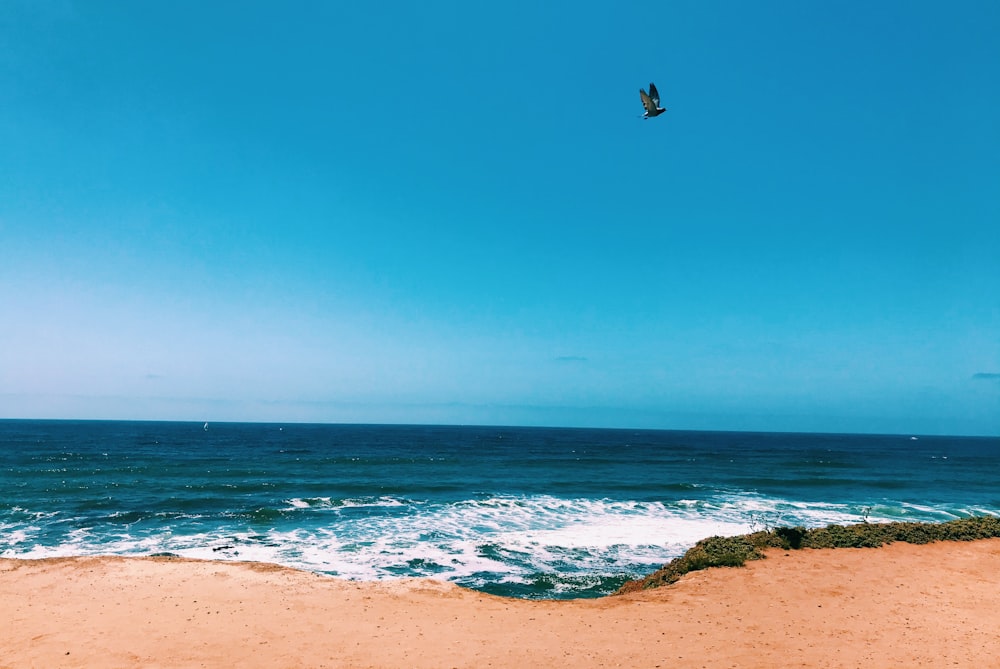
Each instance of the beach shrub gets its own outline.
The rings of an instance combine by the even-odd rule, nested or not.
[[[845,526],[831,525],[825,528],[819,528],[806,531],[800,546],[806,548],[877,547],[897,541],[915,544],[924,544],[936,541],[964,541],[1000,537],[1000,518],[993,516],[974,516],[941,523],[896,522],[892,523],[867,523]]]
[[[824,528],[782,527],[734,537],[711,537],[700,541],[685,553],[644,578],[626,582],[615,594],[622,594],[672,584],[688,572],[715,567],[742,567],[747,561],[765,558],[763,550],[769,548],[782,548],[788,550],[807,548],[861,548],[878,547],[897,541],[916,544],[924,544],[936,541],[968,541],[1000,537],[1000,516],[973,516],[942,523],[897,522],[891,523],[873,523],[865,522],[854,525],[830,525]]]
[[[701,540],[682,556],[673,560],[662,568],[645,578],[626,582],[615,594],[632,592],[674,583],[688,572],[715,567],[742,567],[747,560],[755,560],[765,557],[761,549],[765,546],[759,543],[768,532],[759,532],[752,534],[733,537],[722,537],[716,536]]]
[[[942,540],[959,540],[966,541],[1000,537],[1000,517],[994,516],[972,516],[942,524]]]
[[[799,547],[810,548],[869,548],[882,546],[886,542],[885,529],[878,524],[863,523],[859,525],[842,526],[838,525],[830,525],[825,528],[807,530]]]
[[[808,531],[803,527],[780,527],[775,530],[775,535],[781,542],[781,547],[788,549],[799,549]]]
[[[747,537],[742,536],[736,537],[712,537],[700,543],[700,549],[692,559],[694,569],[717,566],[726,566],[730,567],[741,566],[749,559],[757,559],[762,556],[760,552]]]

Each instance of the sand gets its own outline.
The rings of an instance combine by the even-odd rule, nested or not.
[[[878,549],[770,551],[767,559],[739,567],[690,573],[674,586],[630,595],[592,600],[530,602],[485,595],[436,581],[416,580],[375,583],[348,582],[270,565],[155,558],[78,558],[30,561],[0,560],[0,667],[239,667],[243,668],[342,667],[573,667],[1000,667],[1000,540],[918,546],[899,543]]]

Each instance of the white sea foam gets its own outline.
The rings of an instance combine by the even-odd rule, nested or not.
[[[34,534],[41,530],[40,528],[31,526],[17,529],[13,529],[8,526],[0,525],[0,533],[3,537],[2,543],[12,547],[29,541]]]
[[[408,501],[386,496],[374,497],[355,498],[345,499],[335,499],[331,497],[293,498],[285,501],[289,509],[333,509],[363,507],[394,507],[406,505]]]

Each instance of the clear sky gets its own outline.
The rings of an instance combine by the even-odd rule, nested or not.
[[[444,423],[969,434],[1000,433],[1000,2],[589,2],[135,2],[0,0],[0,417]],[[638,89],[655,81],[668,113],[642,121]]]

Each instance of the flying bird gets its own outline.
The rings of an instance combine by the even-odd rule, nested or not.
[[[644,119],[654,117],[667,110],[660,106],[660,99],[659,94],[654,83],[650,82],[648,94],[640,87],[640,98],[645,111],[642,117]]]

